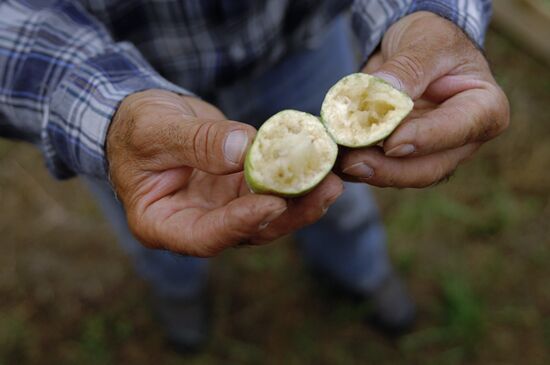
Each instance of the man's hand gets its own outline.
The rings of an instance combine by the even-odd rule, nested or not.
[[[245,153],[255,134],[255,129],[247,125],[227,120],[218,109],[196,98],[182,97],[166,91],[148,90],[128,97],[123,101],[113,120],[107,139],[107,151],[112,182],[125,208],[130,228],[138,239],[146,246],[202,257],[214,256],[226,248],[242,243],[260,244],[268,242],[318,220],[342,192],[342,182],[334,175],[330,175],[312,192],[304,197],[289,201],[274,196],[250,194],[243,178],[242,167]]]
[[[383,39],[381,52],[372,57],[364,71],[379,76],[406,93],[415,101],[415,108],[411,114],[384,144],[382,148],[376,147],[348,152],[340,159],[340,168],[347,179],[384,187],[424,187],[432,185],[448,177],[460,163],[472,155],[482,143],[495,137],[508,127],[509,121],[509,105],[506,97],[493,78],[488,64],[483,55],[460,29],[452,23],[432,13],[418,12],[402,19],[390,28]]]

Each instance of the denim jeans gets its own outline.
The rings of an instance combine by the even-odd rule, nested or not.
[[[270,116],[284,109],[297,109],[318,115],[324,95],[333,84],[342,77],[358,70],[349,33],[348,21],[342,17],[334,21],[323,43],[314,48],[293,52],[265,73],[245,79],[235,85],[217,91],[214,102],[230,119],[248,123],[257,127]],[[369,292],[382,282],[390,270],[385,243],[385,235],[373,197],[366,185],[346,183],[345,192],[322,219],[296,233],[300,250],[308,264],[352,290],[363,292]],[[115,199],[110,187],[106,182],[87,180],[88,185],[100,204],[106,216],[113,225],[123,249],[130,254],[140,275],[148,282],[157,295],[183,297],[194,295],[206,285],[209,260],[172,254],[168,252],[148,249],[139,244],[132,236],[127,225],[122,207]]]

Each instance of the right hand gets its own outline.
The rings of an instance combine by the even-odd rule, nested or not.
[[[306,196],[289,201],[275,196],[250,194],[242,173],[244,156],[256,132],[252,126],[228,120],[217,108],[196,98],[184,97],[163,90],[148,90],[125,97],[114,118],[107,137],[107,155],[112,183],[125,209],[129,225],[135,236],[146,246],[201,257],[215,256],[225,249],[242,243],[263,244],[317,221],[343,191],[342,181],[331,173],[316,189]]]

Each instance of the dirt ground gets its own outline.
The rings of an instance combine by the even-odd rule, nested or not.
[[[504,136],[485,146],[475,159],[460,169],[448,184],[425,190],[376,190],[388,229],[390,251],[398,269],[407,280],[419,304],[420,318],[416,330],[400,340],[391,341],[379,336],[360,321],[365,311],[322,293],[304,269],[290,239],[263,248],[228,252],[215,260],[213,274],[215,324],[212,341],[203,354],[185,359],[170,351],[162,342],[162,334],[151,317],[144,284],[138,279],[85,188],[76,180],[60,183],[50,179],[37,152],[29,146],[0,140],[0,364],[205,364],[485,364],[550,364],[550,145],[550,71],[494,31],[488,38],[488,54],[498,78],[512,101],[512,126]]]

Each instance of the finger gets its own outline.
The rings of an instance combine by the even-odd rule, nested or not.
[[[256,132],[254,128],[245,124],[226,120],[222,112],[212,105],[193,97],[183,97],[170,92],[159,90],[150,90],[134,94],[125,99],[116,116],[116,120],[110,130],[110,146],[127,153],[129,149],[138,159],[142,169],[148,171],[152,170],[161,171],[174,168],[191,167],[215,174],[225,174],[242,170],[244,155]]]
[[[155,130],[149,134],[151,149],[155,149],[153,154],[150,150],[146,152],[156,157],[159,153],[163,157],[158,159],[162,170],[182,166],[189,166],[213,174],[227,174],[242,170],[245,154],[254,137],[256,132],[254,128],[248,125],[238,122],[222,120],[206,120],[199,117],[179,116],[172,115],[157,125]]]
[[[406,17],[392,26],[386,34],[382,43],[382,52],[386,61],[373,74],[384,79],[396,88],[406,93],[414,100],[420,98],[429,85],[453,69],[464,57],[468,58],[475,49],[459,28],[450,22],[432,13],[426,12],[417,12]],[[427,36],[425,30],[430,27],[440,30]]]
[[[459,164],[473,154],[479,147],[479,143],[473,143],[462,147],[425,156],[406,158],[393,158],[385,156],[379,147],[351,151],[344,156],[340,162],[341,172],[353,181],[363,182],[380,187],[421,188],[433,185],[449,177]]]
[[[308,194],[300,198],[289,200],[287,211],[274,221],[252,241],[257,244],[268,242],[297,230],[313,223],[320,219],[343,192],[344,187],[341,179],[331,173],[321,184]]]
[[[441,104],[448,99],[464,91],[475,89],[487,89],[488,83],[495,84],[494,80],[490,78],[486,80],[477,75],[467,74],[464,75],[446,75],[430,84],[423,96],[423,98],[437,104]]]
[[[197,215],[197,209],[188,209],[178,212],[165,221],[162,227],[162,231],[159,236],[164,237],[163,247],[176,252],[182,252],[189,255],[201,257],[211,257],[216,255],[227,248],[248,240],[266,227],[271,222],[284,213],[288,206],[284,199],[272,196],[251,194],[236,199],[224,206],[206,213]],[[198,216],[194,221],[189,220]]]
[[[202,118],[214,120],[223,120],[227,119],[221,111],[217,108],[211,104],[204,101],[198,98],[189,96],[182,96],[183,102],[184,100],[184,105],[188,106],[191,111],[191,115],[198,116]]]
[[[450,57],[442,53],[435,57],[429,52],[424,52],[420,49],[412,47],[399,52],[389,59],[372,73],[374,75],[385,80],[394,87],[410,96],[414,100],[420,98],[431,82],[441,77],[453,67],[454,63]]]
[[[418,117],[410,118],[397,129],[384,143],[384,151],[388,157],[420,156],[455,148],[474,142],[483,142],[495,137],[505,129],[508,123],[506,99],[496,86],[488,83],[482,83],[481,87],[465,91],[447,100],[437,108]]]
[[[363,72],[370,73],[374,72],[382,66],[384,62],[383,56],[381,52],[378,52],[371,56],[363,69]]]

